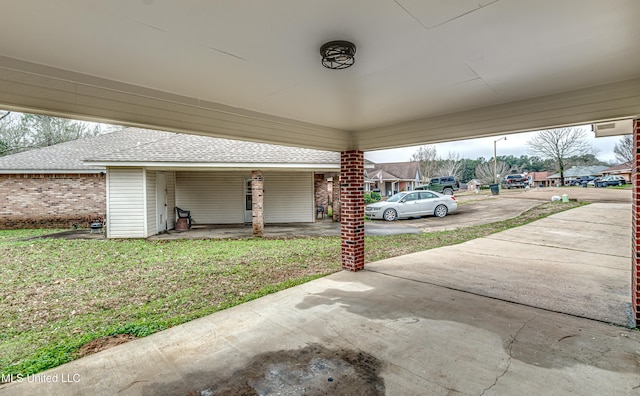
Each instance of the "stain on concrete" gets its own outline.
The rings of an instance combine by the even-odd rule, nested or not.
[[[551,326],[547,323],[514,316],[511,310],[518,307],[503,301],[488,299],[482,310],[478,310],[474,303],[475,295],[449,291],[445,288],[417,283],[409,286],[403,283],[405,294],[402,299],[391,298],[373,285],[362,282],[370,287],[365,291],[347,291],[339,289],[327,289],[323,292],[307,295],[295,308],[306,310],[321,306],[339,306],[349,313],[361,316],[370,320],[412,320],[416,318],[430,320],[455,322],[489,331],[502,339],[504,351],[511,358],[534,366],[554,369],[573,366],[581,364],[615,372],[637,372],[638,357],[631,351],[637,351],[637,346],[629,335],[634,330],[612,327],[614,334],[607,335],[585,331],[572,332],[565,329],[565,321],[559,318]],[[627,353],[620,353],[619,348],[611,348],[613,344],[626,346]],[[457,294],[456,301],[452,302],[449,297],[453,293]],[[432,292],[423,292],[431,288],[439,290]],[[495,318],[508,318],[501,321]]]
[[[269,352],[255,356],[246,366],[227,378],[211,378],[209,386],[188,394],[194,396],[235,395],[385,395],[384,379],[380,375],[382,362],[366,352],[346,349],[330,349],[318,344],[311,344],[301,349]]]

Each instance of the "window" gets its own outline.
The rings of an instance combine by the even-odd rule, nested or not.
[[[405,199],[406,202],[418,200],[418,193],[410,193],[409,195],[408,193]]]
[[[437,197],[433,194],[429,192],[419,192],[420,199],[425,199],[434,198]]]

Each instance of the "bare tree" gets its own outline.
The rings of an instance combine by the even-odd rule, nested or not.
[[[448,158],[443,160],[439,160],[439,166],[437,172],[444,176],[445,175],[452,175],[458,178],[461,171],[463,162],[462,161],[459,153],[448,152]]]
[[[438,165],[436,147],[431,145],[428,145],[419,147],[417,151],[411,156],[411,161],[419,161],[419,167],[422,179],[422,183],[428,180],[436,174]]]
[[[617,160],[622,163],[632,162],[634,158],[633,139],[633,135],[625,135],[621,137],[619,142],[615,145],[614,149],[614,153]]]
[[[93,126],[89,123],[67,119],[40,115],[7,112],[6,114],[0,115],[0,156],[11,154],[35,148],[48,146],[72,140],[94,136],[117,129],[117,127],[100,124]]]
[[[579,128],[561,128],[557,129],[540,131],[526,143],[530,152],[536,155],[553,160],[556,164],[559,170],[561,183],[564,184],[564,172],[566,164],[568,158],[588,154],[594,154],[598,151],[586,140],[586,131]]]
[[[486,162],[482,162],[477,165],[475,171],[475,178],[479,180],[482,185],[488,185],[494,183],[494,165],[493,161],[488,161]],[[502,161],[496,161],[496,173],[502,177],[507,175],[511,173],[512,169],[506,162]]]

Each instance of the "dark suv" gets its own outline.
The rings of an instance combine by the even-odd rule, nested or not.
[[[459,191],[459,183],[454,176],[438,176],[430,179],[429,183],[425,185],[416,187],[415,190],[429,190],[442,193],[446,195],[453,195],[455,191]]]

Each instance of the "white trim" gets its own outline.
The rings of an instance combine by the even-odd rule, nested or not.
[[[107,223],[102,225],[105,226],[105,234],[106,238],[110,238],[110,182],[110,176],[108,171],[106,174],[105,183],[106,181],[106,187],[105,191],[106,195],[106,219],[103,220]]]
[[[32,169],[34,170],[26,169],[14,169],[16,170],[8,169],[0,169],[0,174],[97,174],[106,173],[106,167],[98,170],[88,170],[52,169]]]
[[[148,216],[147,209],[148,211],[147,202],[147,172],[145,168],[142,168],[142,191],[143,195],[142,199],[143,201],[143,237],[145,238],[149,236],[148,229]]]
[[[339,163],[335,164],[308,164],[292,163],[288,164],[278,163],[226,163],[204,162],[156,162],[134,161],[93,161],[89,160],[84,162],[103,166],[114,167],[135,167],[158,168],[207,168],[207,170],[217,169],[232,170],[266,169],[266,168],[294,170],[297,168],[301,170],[307,171],[316,169],[320,169],[330,171],[339,171],[340,167]]]

